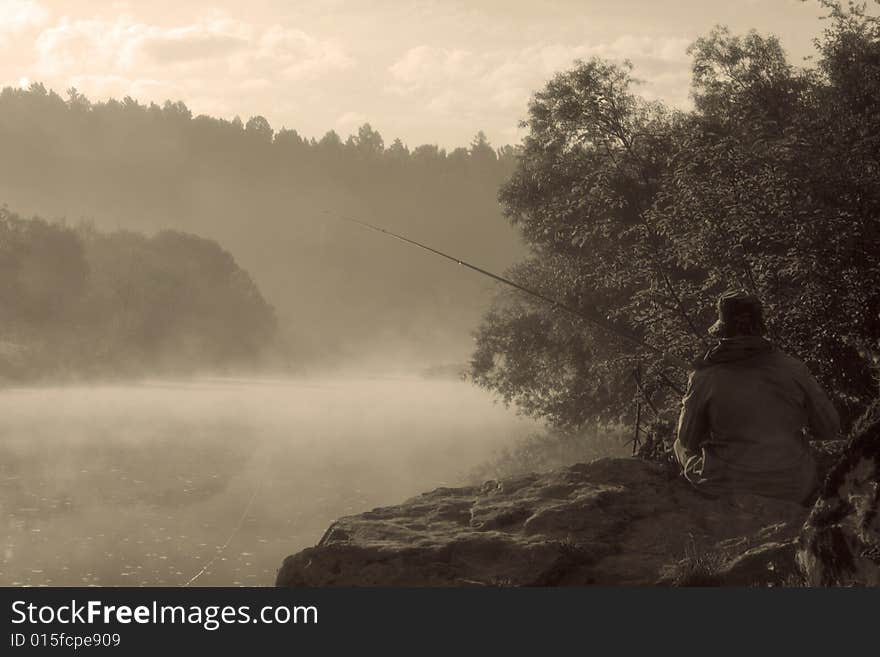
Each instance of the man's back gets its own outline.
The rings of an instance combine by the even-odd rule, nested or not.
[[[757,337],[723,339],[691,377],[680,417],[677,449],[691,457],[702,456],[697,472],[685,473],[693,482],[711,491],[740,490],[801,501],[815,485],[815,466],[802,434],[803,427],[810,427],[815,437],[821,439],[833,439],[839,428],[837,413],[804,364]]]

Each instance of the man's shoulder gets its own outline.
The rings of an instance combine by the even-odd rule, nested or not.
[[[710,366],[696,364],[689,373],[688,378],[687,387],[691,390],[712,378],[712,366]]]
[[[798,371],[808,372],[808,367],[802,360],[790,354],[778,347],[774,347],[768,354],[768,357],[781,364]]]
[[[720,361],[715,362],[705,359],[699,359],[693,363],[690,375],[692,381],[704,380],[724,371],[731,370],[739,371],[746,370],[759,369],[768,365],[800,374],[809,374],[809,369],[803,361],[774,345],[763,352],[740,360]]]

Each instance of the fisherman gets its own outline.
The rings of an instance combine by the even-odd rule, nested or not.
[[[838,414],[821,387],[803,363],[774,346],[765,338],[762,306],[758,298],[743,291],[733,291],[722,294],[718,301],[718,320],[708,331],[719,340],[696,365],[690,376],[683,402],[673,449],[687,480],[697,488],[711,494],[746,492],[807,504],[818,485],[816,466],[802,429],[808,427],[815,440],[833,439],[839,432]]]

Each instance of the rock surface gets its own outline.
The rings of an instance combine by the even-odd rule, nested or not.
[[[658,464],[636,459],[605,459],[548,472],[486,482],[483,486],[438,489],[395,505],[336,520],[317,545],[286,558],[275,582],[281,586],[484,586],[635,585],[674,584],[777,585],[790,583],[796,572],[795,543],[809,510],[791,503],[746,494],[717,500],[701,496]]]
[[[842,457],[825,478],[820,495],[805,524],[798,541],[796,559],[805,583],[811,586],[880,586],[880,401],[879,399],[857,424],[852,437]]]

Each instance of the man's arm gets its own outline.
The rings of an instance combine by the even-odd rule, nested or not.
[[[805,393],[805,402],[809,424],[813,437],[817,440],[831,440],[837,437],[840,431],[840,422],[838,413],[818,382],[810,373],[804,364],[800,383]]]
[[[692,372],[689,378],[685,395],[682,401],[682,405],[677,428],[677,441],[688,454],[698,454],[700,445],[709,438],[709,426],[707,410],[706,385],[703,377],[697,372]]]

